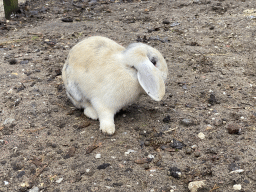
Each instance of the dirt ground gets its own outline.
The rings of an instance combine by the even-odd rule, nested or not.
[[[125,1],[105,0],[76,0],[72,2],[67,0],[32,0],[20,5],[20,10],[8,21],[0,17],[0,167],[0,191],[58,192],[63,191],[142,191],[150,192],[157,191],[189,191],[188,186],[190,182],[204,180],[205,185],[197,191],[214,192],[244,191],[253,192],[256,188],[256,70],[256,3],[248,0],[161,0],[129,0]],[[99,122],[86,118],[80,110],[75,109],[66,96],[61,77],[61,70],[69,51],[76,43],[85,38],[93,35],[101,35],[112,39],[125,46],[137,41],[144,42],[158,49],[167,60],[169,71],[165,98],[160,102],[152,101],[148,96],[144,96],[136,103],[122,110],[115,116],[116,132],[113,136],[105,136],[99,130]]]

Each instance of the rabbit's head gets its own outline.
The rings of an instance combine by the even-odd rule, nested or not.
[[[165,82],[167,78],[168,68],[165,60],[159,51],[145,44],[139,43],[134,43],[130,45],[123,52],[125,59],[127,65],[136,69],[137,70],[137,74],[138,80],[141,86],[144,90],[152,99],[156,101],[160,101],[163,97],[165,93]]]

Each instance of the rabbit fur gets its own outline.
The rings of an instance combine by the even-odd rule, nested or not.
[[[107,38],[99,36],[93,36],[83,40],[74,46],[69,53],[68,57],[63,67],[62,76],[66,90],[67,95],[77,108],[84,108],[84,114],[91,119],[99,119],[100,123],[100,130],[104,133],[111,135],[115,133],[114,114],[125,106],[132,103],[138,99],[141,94],[148,94],[153,100],[160,101],[163,97],[165,93],[165,83],[168,71],[166,62],[160,52],[148,45],[141,43],[135,43],[131,44],[126,48]]]

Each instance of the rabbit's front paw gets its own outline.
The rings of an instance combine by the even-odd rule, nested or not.
[[[101,132],[106,134],[109,135],[113,135],[115,131],[115,124],[111,122],[111,123],[106,121],[104,123],[103,121],[100,125],[100,130],[103,131]]]
[[[84,114],[88,117],[92,119],[97,120],[98,119],[98,115],[94,108],[92,107],[86,107],[84,110]]]

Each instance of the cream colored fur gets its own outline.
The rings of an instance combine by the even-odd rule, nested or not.
[[[135,101],[142,94],[146,93],[154,100],[160,101],[165,93],[165,88],[164,81],[166,80],[168,71],[166,63],[159,51],[145,44],[139,43],[130,44],[126,49],[108,38],[97,36],[87,38],[80,42],[72,48],[64,65],[62,72],[62,76],[68,96],[76,107],[80,108],[84,108],[84,113],[87,117],[100,120],[100,129],[104,133],[112,135],[115,131],[114,117],[115,113],[125,106]]]

